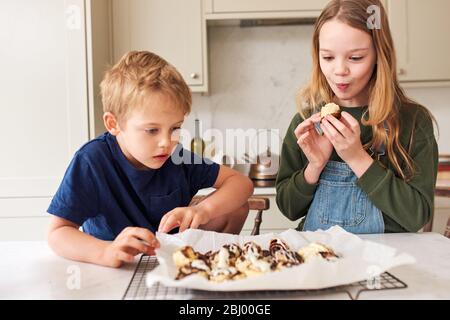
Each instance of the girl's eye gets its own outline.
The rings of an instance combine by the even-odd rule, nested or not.
[[[177,131],[181,129],[181,127],[176,127],[171,130],[176,131]]]
[[[327,61],[330,61],[334,58],[330,56],[326,56],[322,57],[322,58]]]
[[[359,56],[354,56],[350,58],[351,60],[355,61],[359,61],[363,59],[363,57]]]
[[[149,134],[153,135],[158,133],[158,129],[146,129],[145,132]]]

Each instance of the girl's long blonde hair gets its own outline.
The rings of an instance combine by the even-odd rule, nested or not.
[[[315,25],[312,43],[312,62],[313,68],[310,80],[306,87],[299,91],[296,98],[300,114],[304,119],[308,117],[324,104],[333,101],[335,96],[320,68],[319,57],[319,36],[322,26],[329,20],[336,19],[352,27],[363,31],[371,35],[377,56],[377,60],[375,70],[368,84],[369,88],[368,117],[364,116],[361,120],[363,125],[372,126],[373,138],[364,148],[376,150],[384,143],[386,147],[386,153],[398,176],[405,180],[410,180],[415,173],[414,165],[409,153],[400,142],[399,135],[400,129],[399,114],[401,105],[416,104],[407,97],[399,84],[397,76],[397,66],[395,50],[385,9],[379,0],[332,0],[322,12]],[[369,7],[377,5],[381,18],[378,25],[374,23],[374,28],[370,28],[368,22],[371,15]],[[413,137],[412,132],[409,144],[411,148]],[[424,108],[431,118],[435,120],[429,111]]]

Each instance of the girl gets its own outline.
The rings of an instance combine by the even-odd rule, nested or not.
[[[433,129],[433,118],[429,111],[406,97],[399,85],[396,73],[396,56],[385,11],[379,0],[332,0],[323,11],[316,23],[313,38],[313,70],[310,82],[297,96],[299,112],[293,119],[283,142],[280,167],[276,185],[278,206],[285,216],[292,220],[304,217],[297,229],[312,231],[338,225],[350,232],[356,233],[416,232],[426,224],[433,214],[434,188],[437,176],[438,152]],[[330,101],[338,104],[343,112],[339,120],[330,115],[322,119],[317,111]],[[370,12],[373,5],[377,6],[381,20],[374,24]],[[315,130],[319,124],[321,130]]]

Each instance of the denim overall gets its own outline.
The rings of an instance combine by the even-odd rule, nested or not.
[[[311,205],[308,211],[303,228],[304,231],[314,231],[320,229],[325,230],[335,225],[338,225],[350,233],[361,234],[384,233],[384,223],[382,212],[376,207],[372,203],[365,192],[357,186],[356,182],[358,178],[346,163],[329,161],[323,171]],[[377,158],[385,154],[384,146],[381,146],[380,150],[376,152]],[[371,150],[372,155],[376,153]]]

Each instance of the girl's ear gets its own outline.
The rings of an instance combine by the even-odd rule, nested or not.
[[[120,132],[120,128],[117,120],[115,116],[110,112],[105,112],[103,115],[103,119],[105,127],[109,133],[110,133],[115,136]]]

